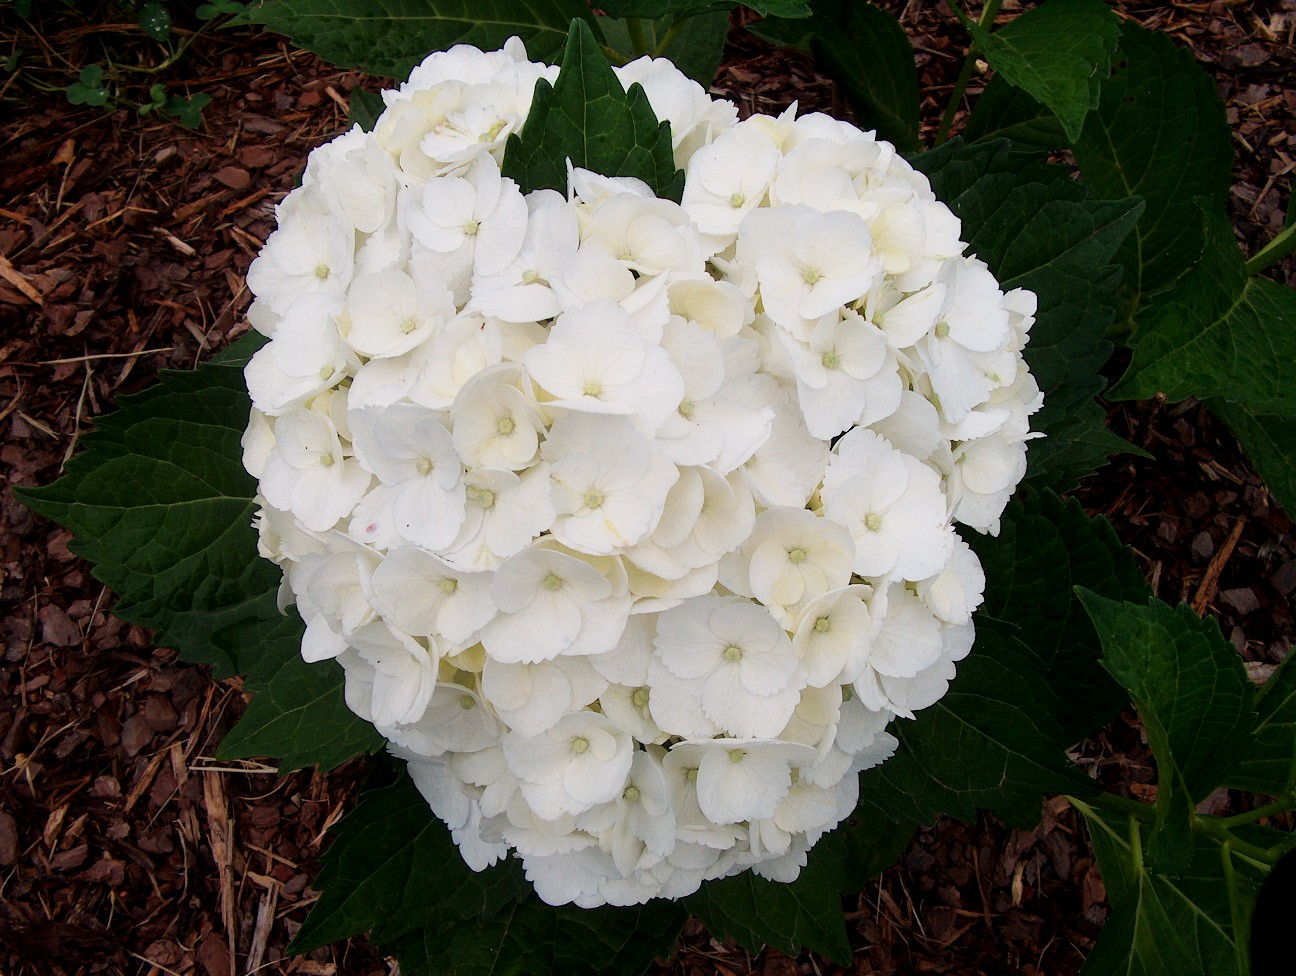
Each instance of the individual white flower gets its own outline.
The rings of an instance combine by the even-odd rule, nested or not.
[[[403,546],[392,551],[373,573],[370,583],[374,602],[381,608],[384,618],[406,633],[417,636],[439,636],[454,644],[469,644],[483,626],[496,614],[490,594],[490,574],[460,572],[436,556],[415,546]]]
[[[249,268],[247,278],[248,289],[273,312],[283,315],[294,301],[304,295],[315,293],[339,296],[345,293],[351,282],[353,272],[355,231],[348,221],[329,210],[326,202],[315,192],[306,187],[279,207],[279,225]]]
[[[738,113],[733,103],[712,100],[701,85],[686,76],[669,59],[643,57],[614,69],[623,86],[629,89],[635,82],[642,86],[657,119],[670,123],[676,167],[686,168],[692,152],[709,141],[711,133],[732,126]]]
[[[482,692],[503,721],[523,736],[532,737],[550,729],[566,714],[581,710],[599,697],[609,684],[588,664],[591,659],[584,657],[559,657],[553,660],[530,663],[505,663],[488,657],[482,675]]]
[[[620,793],[606,804],[591,809],[577,817],[577,826],[597,836],[601,847],[610,855],[617,870],[627,879],[637,871],[646,869],[670,854],[676,844],[676,832],[669,789],[659,761],[642,750],[633,753],[628,777]]]
[[[778,149],[763,132],[751,125],[740,124],[718,136],[713,143],[699,148],[690,158],[682,205],[702,233],[722,237],[735,237],[743,218],[762,203],[782,157]]]
[[[312,410],[298,409],[278,418],[275,429],[276,443],[266,460],[261,482],[261,490],[269,503],[275,507],[292,513],[307,529],[323,532],[348,515],[367,490],[372,480],[370,473],[345,454],[335,425],[328,417]]]
[[[457,536],[444,552],[444,557],[451,565],[480,572],[496,569],[502,561],[520,551],[553,525],[556,514],[552,496],[549,466],[542,462],[519,474],[506,470],[478,468],[468,472],[463,479],[466,500],[464,521]]]
[[[579,222],[576,214],[557,191],[537,190],[527,195],[526,200],[530,212],[525,236],[518,254],[509,265],[497,273],[474,281],[470,309],[511,322],[530,322],[554,318],[561,310],[561,303],[550,282],[561,277],[567,264],[575,257],[579,243]]]
[[[378,621],[374,621],[359,628],[347,637],[347,642],[372,670],[370,716],[375,725],[413,724],[421,718],[436,687],[440,651],[435,639],[425,644]]]
[[[503,355],[503,338],[496,322],[473,313],[465,313],[445,323],[431,338],[416,349],[409,358],[408,379],[408,398],[417,404],[434,409],[449,408],[464,385],[487,369],[501,363]]]
[[[440,683],[435,688],[423,714],[415,722],[384,727],[383,733],[394,743],[422,757],[437,757],[447,752],[470,753],[489,748],[499,742],[504,730],[479,695],[471,689],[450,683]]]
[[[878,627],[873,620],[868,601],[872,594],[871,587],[859,584],[852,584],[823,594],[806,604],[797,621],[793,638],[793,647],[805,670],[808,684],[812,687],[823,687],[839,680],[851,666],[851,662],[867,658],[872,639]]]
[[[490,843],[483,841],[481,834],[482,811],[477,800],[467,795],[463,785],[456,780],[447,763],[410,754],[400,748],[392,748],[392,753],[407,760],[410,777],[435,814],[442,819],[451,830],[452,837],[467,865],[474,871],[482,871],[505,856],[508,848],[502,842]]]
[[[525,469],[536,461],[544,422],[519,386],[524,372],[519,364],[509,363],[484,369],[462,386],[450,408],[454,419],[453,444],[467,465],[513,470]]]
[[[940,622],[909,589],[899,582],[875,592],[872,603],[872,614],[879,622],[859,674],[853,677],[853,687],[867,708],[875,710],[887,709],[906,718],[913,718],[913,710],[894,693],[904,687],[904,682],[892,683],[890,679],[912,679],[940,661],[944,645]]]
[[[527,216],[526,204],[514,181],[501,176],[498,164],[485,153],[476,156],[465,176],[430,180],[423,186],[418,206],[407,211],[405,216],[414,239],[431,251],[443,254],[463,253],[471,256],[471,268],[478,275],[497,275],[511,263],[520,251],[525,235]]]
[[[790,792],[793,767],[810,763],[815,751],[804,745],[774,740],[743,738],[701,740],[677,743],[671,750],[672,755],[679,753],[681,761],[695,760],[697,764],[696,790],[700,810],[713,824],[730,824],[772,817],[780,803]]]
[[[824,516],[845,525],[856,545],[854,571],[864,577],[894,576],[913,581],[927,578],[945,564],[951,532],[939,477],[934,471],[891,447],[885,439],[865,428],[856,428],[839,439],[827,467],[822,490]]]
[[[307,294],[293,302],[287,309],[275,332],[274,338],[255,353],[244,369],[244,375],[254,407],[266,415],[277,415],[301,406],[313,397],[335,386],[359,370],[360,362],[338,332],[337,323],[341,305],[335,295]]]
[[[564,814],[577,814],[613,799],[626,785],[634,751],[632,739],[607,718],[590,711],[567,714],[547,732],[528,738],[511,731],[503,740],[503,748],[510,768],[519,781],[521,793],[538,816],[553,819]]]
[[[382,358],[400,355],[418,346],[454,314],[453,296],[438,279],[429,275],[418,275],[415,267],[416,278],[394,268],[358,277],[352,287],[346,309],[347,341],[356,352],[368,358]]]
[[[947,564],[938,574],[917,584],[916,591],[918,596],[942,621],[953,624],[966,624],[971,622],[973,612],[982,602],[986,581],[980,562],[966,542],[956,536],[951,545]]]

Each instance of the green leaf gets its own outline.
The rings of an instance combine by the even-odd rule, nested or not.
[[[1047,436],[1030,444],[1028,478],[1035,483],[1065,491],[1103,465],[1112,452],[1138,450],[1107,431],[1104,411],[1092,397],[1106,384],[1101,371],[1113,348],[1104,337],[1116,313],[1110,304],[1122,271],[1110,262],[1137,219],[1141,208],[1137,200],[1094,201],[1065,168],[1012,150],[1007,140],[972,145],[956,139],[914,159],[915,166],[930,177],[935,193],[961,218],[969,251],[988,263],[1006,291],[1018,287],[1034,290],[1040,302],[1025,357],[1045,396],[1045,406],[1032,420],[1032,427]]]
[[[325,772],[360,754],[378,752],[386,742],[373,727],[350,710],[344,700],[344,670],[334,661],[307,663],[301,657],[302,622],[295,612],[271,622],[258,618],[229,627],[214,635],[216,644],[227,647],[248,672],[243,688],[253,696],[244,715],[219,744],[217,758],[275,757],[281,772],[317,765]]]
[[[516,181],[523,193],[546,187],[566,192],[568,163],[607,176],[633,176],[645,181],[657,196],[679,201],[685,173],[675,168],[669,122],[658,122],[640,84],[624,91],[585,21],[573,20],[557,83],[538,80],[530,112],[521,133],[508,136],[502,172]]]
[[[178,119],[183,126],[190,129],[197,129],[201,126],[202,116],[202,111],[211,101],[211,96],[204,93],[199,93],[186,98],[172,96],[168,99],[163,109],[165,113]]]
[[[668,48],[664,53],[683,73],[707,89],[713,82],[721,60],[729,28],[729,14],[727,8],[690,16],[680,23]],[[609,46],[630,60],[636,57],[627,24],[622,20],[602,16],[597,22]],[[662,42],[675,24],[674,17],[669,15],[642,24],[646,42],[654,48]]]
[[[104,106],[108,101],[111,95],[103,82],[103,70],[97,65],[88,65],[81,70],[78,81],[73,83],[66,88],[65,93],[68,103],[76,105]]]
[[[1112,391],[1113,397],[1127,399],[1146,398],[1162,392],[1171,401],[1219,396],[1239,400],[1255,411],[1296,414],[1296,292],[1263,278],[1246,278],[1229,221],[1223,211],[1212,207],[1203,212],[1207,244],[1201,262],[1180,282],[1173,297],[1157,309],[1134,333],[1131,366]]]
[[[1006,80],[1052,110],[1072,142],[1079,138],[1087,113],[1098,106],[1101,83],[1110,73],[1121,25],[1113,11],[1100,0],[1051,0],[1020,15],[994,34],[970,22],[966,22],[982,56]]]
[[[793,20],[771,17],[749,28],[758,36],[774,43],[808,48],[818,66],[841,85],[863,127],[876,129],[879,136],[894,143],[904,152],[919,148],[919,88],[914,56],[906,33],[892,14],[872,4],[848,0],[815,0],[809,20]]]
[[[1022,492],[1007,506],[998,537],[965,533],[967,540],[980,559],[987,579],[982,615],[1013,626],[1017,637],[1035,653],[1043,665],[1043,677],[1059,702],[1056,717],[1066,744],[1074,743],[1101,727],[1124,707],[1129,697],[1101,666],[1099,637],[1073,590],[1078,585],[1112,599],[1145,600],[1150,592],[1129,548],[1120,542],[1107,520],[1087,515],[1075,499],[1064,501],[1048,490]]]
[[[238,17],[236,22],[261,24],[340,68],[357,68],[373,74],[402,79],[432,51],[445,50],[457,44],[469,44],[485,50],[497,49],[512,35],[524,40],[530,58],[550,61],[560,51],[573,18],[593,22],[589,7],[580,0],[261,0]]]
[[[1084,816],[1111,907],[1109,918],[1082,969],[1082,976],[1218,976],[1238,974],[1236,934],[1231,923],[1230,886],[1249,918],[1262,875],[1252,865],[1240,858],[1233,858],[1234,871],[1231,885],[1223,870],[1219,844],[1195,833],[1186,852],[1186,864],[1173,877],[1156,871],[1140,854],[1152,843],[1155,828],[1129,818],[1098,810],[1082,802],[1076,804]]]
[[[371,930],[376,943],[388,943],[421,927],[430,926],[447,942],[455,929],[475,927],[530,893],[517,861],[507,861],[479,873],[467,868],[445,825],[435,815],[401,763],[388,763],[366,787],[357,806],[332,830],[314,887],[322,893],[293,941],[290,951],[301,952]]]
[[[157,644],[177,648],[188,661],[214,664],[220,675],[240,670],[236,654],[212,640],[222,628],[245,621],[279,619],[275,598],[281,576],[279,568],[257,556],[257,533],[252,527],[256,482],[242,469],[240,442],[250,407],[240,368],[206,363],[193,372],[163,371],[160,382],[143,393],[121,398],[121,410],[97,419],[95,430],[83,437],[84,450],[68,463],[64,477],[46,487],[16,491],[25,504],[73,531],[72,550],[93,563],[93,575],[117,594],[116,616],[155,630]]]
[[[1231,788],[1248,790],[1277,798],[1296,791],[1296,666],[1292,665],[1293,657],[1289,656],[1261,689],[1257,697],[1258,720],[1253,732],[1254,738],[1238,765],[1227,774],[1226,782]]]
[[[138,17],[138,23],[142,31],[156,41],[163,42],[169,37],[171,30],[171,18],[167,9],[163,4],[155,2],[147,2],[140,7]]]
[[[1130,692],[1158,765],[1157,832],[1149,854],[1156,866],[1178,870],[1189,851],[1188,836],[1191,811],[1223,782],[1247,750],[1256,718],[1253,688],[1232,645],[1224,639],[1214,618],[1201,619],[1185,604],[1175,609],[1153,598],[1145,604],[1113,601],[1081,588],[1079,596],[1097,630],[1103,647],[1102,665]]]
[[[1147,206],[1118,260],[1127,270],[1122,289],[1122,318],[1132,322],[1152,297],[1170,288],[1198,259],[1206,243],[1195,198],[1206,197],[1209,208],[1222,214],[1228,192],[1233,154],[1230,129],[1214,81],[1198,66],[1192,54],[1177,47],[1166,34],[1142,29],[1128,20],[1122,26],[1120,52],[1111,77],[1104,86],[1098,110],[1090,116],[1073,150],[1084,180],[1097,198],[1110,199],[1139,196]]]
[[[381,96],[358,87],[352,89],[348,104],[348,123],[352,125],[359,125],[366,132],[372,131],[377,120],[385,109],[385,104]]]
[[[809,853],[807,864],[795,882],[785,884],[766,880],[748,871],[733,877],[705,883],[698,893],[686,899],[685,906],[704,923],[714,936],[732,938],[754,955],[766,944],[795,957],[804,945],[845,966],[851,958],[851,949],[843,917],[841,896],[860,890],[864,884],[898,859],[911,840],[915,829],[911,822],[895,823],[871,809],[857,809],[843,824],[823,838]]]
[[[686,917],[679,903],[658,899],[634,908],[583,909],[570,905],[554,908],[532,896],[499,912],[492,920],[476,924],[459,924],[450,929],[438,926],[415,931],[388,946],[399,957],[403,976],[624,976],[638,976],[651,966],[655,958],[669,958]]]
[[[900,742],[894,758],[861,774],[861,801],[885,816],[929,824],[941,813],[974,822],[978,809],[989,809],[1013,826],[1028,827],[1039,821],[1041,792],[1087,795],[1095,790],[1091,781],[1068,762],[1063,751],[1070,743],[1055,720],[1061,704],[1045,679],[1042,660],[1004,625],[982,615],[976,622],[976,646],[961,663],[947,693],[935,704],[920,712],[915,721],[897,719],[887,728]]]
[[[1208,401],[1209,408],[1225,422],[1238,441],[1252,465],[1264,480],[1269,491],[1289,516],[1296,514],[1296,419],[1291,414],[1252,408],[1249,404],[1222,398],[1213,398]]]
[[[718,11],[729,11],[736,7],[744,7],[750,9],[764,17],[774,16],[790,18],[801,18],[810,16],[810,9],[805,0],[606,0],[596,5],[610,18],[627,18],[660,19],[664,17],[687,16]]]
[[[1014,87],[999,75],[994,75],[975,102],[963,134],[968,142],[984,142],[1002,138],[1011,139],[1014,150],[1048,151],[1065,147],[1070,143],[1056,116],[1022,89]]]

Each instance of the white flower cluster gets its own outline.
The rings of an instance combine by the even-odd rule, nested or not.
[[[279,224],[249,272],[253,325],[271,339],[245,369],[254,410],[244,442],[246,467],[260,480],[262,553],[283,566],[290,595],[307,624],[301,654],[345,667],[347,704],[382,731],[475,870],[515,850],[543,900],[587,906],[689,895],[704,881],[750,868],[771,879],[795,879],[810,847],[855,807],[859,772],[886,759],[897,745],[884,726],[938,700],[970,646],[985,578],[953,522],[991,531],[1024,470],[1029,417],[1042,400],[1021,356],[1036,304],[1030,292],[1003,293],[982,261],[964,255],[959,222],[887,142],[823,115],[742,120],[665,61],[644,59],[617,70],[623,83],[641,82],[657,115],[671,122],[676,159],[688,176],[681,205],[657,198],[639,181],[571,170],[569,192],[523,192],[500,172],[506,136],[522,128],[537,79],[557,76],[512,42],[497,53],[461,47],[431,56],[387,102],[372,134],[353,129],[312,153],[302,184],[278,208]]]

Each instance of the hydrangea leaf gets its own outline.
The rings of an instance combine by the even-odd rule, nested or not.
[[[486,922],[530,893],[518,863],[511,860],[479,873],[467,868],[445,825],[434,814],[401,763],[385,763],[376,769],[357,806],[329,832],[330,842],[313,886],[322,893],[292,943],[291,951],[301,952],[371,930],[374,943],[385,944],[424,926],[433,925],[445,940],[455,928]]]
[[[1098,110],[1090,115],[1073,150],[1084,180],[1095,196],[1106,200],[1140,196],[1147,205],[1134,232],[1122,248],[1118,259],[1126,271],[1121,294],[1122,315],[1132,322],[1151,297],[1170,288],[1199,259],[1205,242],[1195,200],[1202,196],[1221,214],[1228,193],[1233,150],[1224,107],[1213,80],[1196,63],[1191,53],[1177,47],[1165,33],[1146,30],[1127,20],[1121,27],[1120,53],[1110,78],[1104,85]]]
[[[524,193],[545,187],[567,192],[567,163],[608,176],[632,176],[645,181],[658,197],[680,201],[685,173],[675,168],[669,122],[658,122],[640,84],[624,90],[585,21],[572,21],[558,79],[553,86],[543,79],[537,82],[533,103],[521,133],[508,136],[502,173],[515,180]]]
[[[774,43],[803,48],[813,55],[817,65],[841,85],[863,128],[875,128],[880,137],[892,142],[904,152],[919,149],[919,86],[913,51],[906,32],[892,14],[874,5],[854,0],[815,0],[810,18],[792,21],[786,14],[768,18],[750,28],[757,36]]]
[[[706,88],[710,87],[720,64],[729,28],[730,17],[727,9],[717,9],[690,16],[677,24],[674,17],[669,14],[646,22],[642,26],[647,44],[655,48],[674,29],[673,37],[665,54],[683,73]],[[609,46],[631,59],[635,56],[628,26],[623,20],[607,17],[598,19],[598,23]]]
[[[957,139],[915,158],[914,164],[931,179],[936,194],[960,217],[970,252],[985,260],[1006,291],[1021,286],[1038,294],[1039,308],[1025,356],[1045,398],[1045,406],[1032,420],[1032,428],[1048,435],[1030,444],[1028,479],[1062,492],[1100,467],[1113,452],[1138,450],[1106,429],[1104,412],[1093,397],[1106,383],[1100,371],[1113,350],[1105,335],[1116,314],[1110,302],[1121,277],[1120,267],[1111,262],[1142,209],[1137,200],[1094,201],[1070,175],[1067,167],[1048,164],[1033,156],[1012,152],[1009,141],[969,144]]]
[[[75,533],[71,549],[91,562],[94,576],[117,594],[116,616],[156,630],[156,643],[178,649],[187,661],[213,664],[220,676],[248,667],[233,649],[216,644],[212,636],[227,626],[246,621],[271,622],[279,616],[274,602],[281,571],[258,556],[253,520],[256,481],[242,469],[240,440],[247,421],[249,405],[240,367],[217,362],[190,372],[163,371],[160,382],[143,393],[121,398],[121,410],[97,419],[95,429],[83,438],[83,450],[67,464],[64,476],[48,487],[17,490],[21,501]]]
[[[1246,403],[1251,409],[1288,415],[1296,413],[1296,292],[1266,279],[1247,277],[1226,213],[1205,203],[1201,217],[1207,240],[1201,261],[1180,281],[1173,297],[1157,308],[1139,326],[1132,339],[1133,355],[1129,368],[1111,393],[1118,398],[1147,398],[1162,392],[1171,402],[1189,397],[1226,397]]]
[[[1102,665],[1127,689],[1137,708],[1158,766],[1157,830],[1149,850],[1149,861],[1165,870],[1180,870],[1190,849],[1188,839],[1190,812],[1219,785],[1247,751],[1256,718],[1253,688],[1232,645],[1224,639],[1214,618],[1201,619],[1185,604],[1175,609],[1154,598],[1145,604],[1109,600],[1083,588],[1078,592],[1103,644]]]
[[[1022,89],[1053,112],[1071,140],[1079,138],[1087,113],[1098,106],[1101,83],[1110,73],[1121,25],[1113,11],[1100,0],[1049,0],[1011,20],[1004,28],[992,33],[970,21],[965,22],[985,60],[1010,83]]]
[[[731,10],[736,7],[745,7],[764,17],[804,18],[810,16],[810,6],[803,0],[607,0],[596,5],[609,17],[656,19],[694,16],[698,14]]]
[[[912,721],[897,719],[887,728],[901,743],[895,757],[861,774],[861,800],[884,816],[928,824],[942,813],[973,821],[979,809],[989,809],[1013,826],[1029,827],[1039,820],[1041,792],[1087,795],[1095,790],[1091,781],[1067,761],[1063,750],[1070,744],[1055,719],[1061,704],[1046,680],[1042,660],[1005,625],[983,616],[977,622],[976,644],[971,654],[958,665],[958,673],[946,694]]]
[[[772,882],[749,872],[704,884],[698,893],[684,901],[689,911],[698,917],[713,935],[732,938],[753,954],[769,944],[794,957],[805,946],[845,966],[850,960],[851,950],[841,907],[841,895],[859,890],[870,879],[897,860],[911,840],[915,828],[911,822],[895,823],[870,808],[860,808],[844,823],[820,840],[809,853],[807,865],[793,883]]]
[[[1261,688],[1257,697],[1258,720],[1253,731],[1253,740],[1238,764],[1229,771],[1225,780],[1228,786],[1276,797],[1296,791],[1296,668],[1290,655]]]
[[[385,109],[385,104],[380,95],[366,90],[357,86],[352,89],[348,103],[348,122],[353,125],[359,125],[365,132],[372,131],[379,117]]]
[[[281,772],[316,765],[327,771],[359,754],[379,752],[385,741],[371,725],[352,712],[344,701],[344,673],[336,661],[305,663],[300,652],[304,626],[295,611],[272,622],[258,618],[226,628],[213,636],[216,644],[229,648],[248,671],[243,688],[253,696],[244,715],[219,743],[218,758],[276,757]]]
[[[561,50],[572,19],[594,20],[588,6],[578,0],[261,0],[234,19],[235,23],[259,23],[338,67],[359,69],[377,75],[402,79],[431,52],[447,49],[457,44],[469,44],[484,50],[499,49],[510,36],[519,36],[526,44],[529,58],[550,61]]]
[[[679,903],[657,898],[639,907],[583,909],[570,905],[553,908],[533,896],[505,907],[488,921],[450,926],[439,925],[414,931],[385,946],[398,956],[404,976],[637,976],[646,971],[656,958],[669,958],[687,915]]]
[[[1045,667],[1044,677],[1059,699],[1058,721],[1067,744],[1077,741],[1103,725],[1129,702],[1128,696],[1099,664],[1101,649],[1096,631],[1072,589],[1078,584],[1111,599],[1145,600],[1149,590],[1129,548],[1121,543],[1105,518],[1088,516],[1075,499],[1064,501],[1048,490],[1025,492],[1012,501],[1005,513],[998,537],[964,533],[982,563],[988,580],[982,614],[1016,626],[1016,635],[1035,652]]]
[[[1055,115],[1025,91],[1010,84],[1001,75],[994,75],[975,102],[962,135],[970,142],[981,142],[1004,138],[1011,139],[1014,150],[1047,151],[1064,147],[1070,143]]]
[[[1135,976],[1199,976],[1238,972],[1237,936],[1231,923],[1230,888],[1248,918],[1262,877],[1255,867],[1242,858],[1233,858],[1232,878],[1225,877],[1219,844],[1198,834],[1191,837],[1184,866],[1172,875],[1159,872],[1140,854],[1150,845],[1157,828],[1136,819],[1079,803],[1111,906],[1111,913],[1082,970],[1082,976]]]
[[[1208,399],[1209,408],[1226,424],[1237,439],[1248,459],[1263,479],[1269,491],[1289,516],[1296,512],[1296,425],[1291,414],[1271,410],[1257,409],[1248,404],[1219,397]]]

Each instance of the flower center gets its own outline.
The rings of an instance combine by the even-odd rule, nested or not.
[[[746,753],[744,750],[738,749],[728,750],[728,756],[731,762],[735,763],[741,763],[745,759]]]
[[[464,231],[465,235],[471,237],[476,236],[480,228],[480,222],[476,220],[470,220],[464,227]]]
[[[698,776],[698,768],[689,768],[686,772],[686,780],[690,783],[695,783]]]
[[[732,663],[738,662],[742,659],[743,653],[742,648],[735,644],[730,644],[724,650],[723,655],[726,660]]]
[[[740,208],[746,203],[745,196],[740,192],[734,192],[729,198],[730,205],[734,208]]]
[[[514,432],[515,426],[514,420],[509,416],[504,416],[499,419],[497,423],[497,430],[499,434],[507,436]]]
[[[802,548],[798,547],[788,551],[788,558],[794,565],[798,565],[805,561],[807,557],[806,551]]]
[[[329,267],[323,263],[319,263],[314,270],[314,276],[321,281],[327,280],[331,272]]]
[[[641,794],[639,789],[632,785],[626,788],[621,796],[628,802],[633,803],[638,801]]]
[[[649,699],[649,689],[642,687],[635,690],[631,699],[634,706],[638,709],[642,709],[647,706]]]
[[[691,418],[696,408],[695,402],[689,399],[685,399],[679,404],[678,411],[680,415],[687,419]]]
[[[416,463],[416,470],[421,475],[428,475],[433,469],[433,463],[429,458],[421,457]]]
[[[459,698],[459,705],[462,710],[468,711],[475,707],[475,702],[471,696],[464,695]]]
[[[588,381],[584,388],[584,394],[593,397],[598,397],[602,391],[601,385],[595,381]]]
[[[556,592],[562,588],[563,584],[563,580],[551,571],[543,580],[541,584],[543,588],[550,592]]]
[[[825,368],[834,369],[840,365],[841,361],[840,357],[836,352],[825,352],[821,359],[822,364]]]
[[[950,333],[950,327],[948,323],[942,321],[936,325],[934,332],[936,337],[940,339],[946,338]]]
[[[495,493],[488,489],[477,489],[475,497],[477,504],[484,509],[488,509],[492,508],[495,502]]]
[[[413,332],[417,327],[417,323],[413,317],[408,317],[401,321],[400,326],[402,332],[407,335]]]
[[[814,630],[818,633],[826,633],[830,631],[831,627],[831,622],[829,616],[822,616],[817,618],[814,624]]]
[[[448,596],[456,592],[458,584],[458,580],[451,577],[446,577],[441,580],[439,587],[444,594]]]
[[[336,369],[332,365],[326,364],[320,368],[319,375],[321,379],[327,381],[336,373]]]
[[[334,457],[331,453],[325,452],[319,456],[319,464],[323,467],[327,468],[332,466],[336,462]]]
[[[524,284],[528,284],[543,283],[543,279],[539,273],[532,269],[528,269],[522,274],[521,279]]]
[[[882,517],[875,513],[869,513],[865,520],[865,525],[868,530],[875,532],[880,531],[883,523]]]
[[[574,737],[571,743],[571,750],[573,754],[579,755],[585,753],[589,747],[589,743],[588,739],[582,736]]]
[[[806,284],[813,285],[820,279],[820,274],[817,269],[807,268],[803,272],[802,277]]]
[[[605,502],[605,495],[595,488],[591,488],[584,494],[584,501],[586,506],[591,509],[597,509]]]

